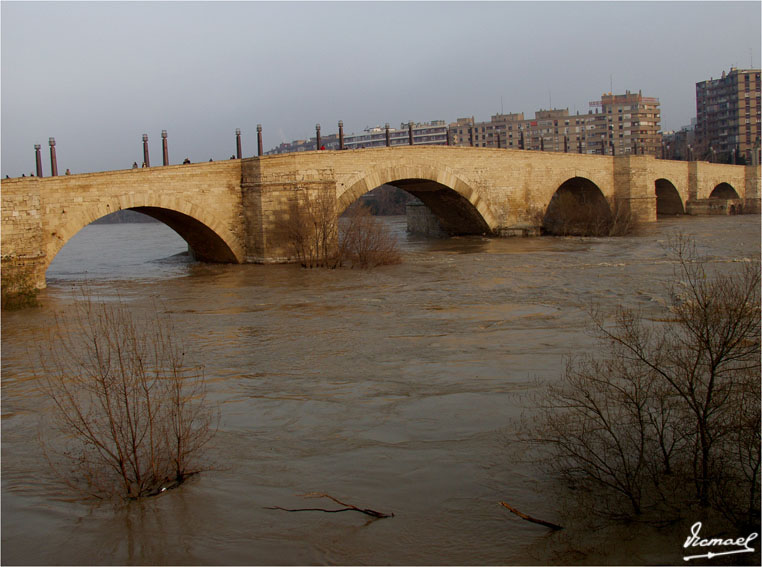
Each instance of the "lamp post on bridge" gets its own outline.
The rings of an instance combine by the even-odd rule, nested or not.
[[[169,165],[168,152],[167,130],[162,130],[161,133],[162,143],[163,161],[163,165],[165,166]]]
[[[263,152],[262,131],[262,126],[261,124],[257,124],[257,134],[258,152],[258,156],[262,156]]]
[[[408,130],[409,144],[410,146],[414,145],[413,130],[413,122],[409,120],[408,126]]]
[[[321,144],[321,133],[320,135],[321,128],[320,123],[316,124],[316,150],[320,150]]]
[[[236,128],[235,130],[236,140],[236,155],[237,159],[241,159],[242,155],[241,140],[241,132],[240,128]]]
[[[147,133],[142,135],[143,145],[143,151],[144,157],[143,162],[145,166],[146,167],[150,167],[149,155],[148,144],[148,137]]]
[[[385,123],[385,132],[386,146],[390,148],[391,143],[390,142],[390,127],[389,123]]]
[[[57,164],[57,160],[55,147],[56,141],[55,143],[55,138],[51,137],[49,139],[50,152],[51,166],[51,176],[58,176]]]
[[[34,146],[35,150],[36,168],[37,173],[37,177],[43,177],[42,167],[41,154],[41,144],[35,144]]]
[[[343,120],[339,120],[338,124],[339,130],[339,149],[341,150],[345,150],[344,143]]]

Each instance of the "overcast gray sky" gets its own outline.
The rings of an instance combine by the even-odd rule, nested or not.
[[[43,144],[45,176],[49,174],[48,137],[56,137],[59,171],[85,172],[127,168],[142,160],[141,134],[149,134],[152,164],[161,164],[160,130],[168,130],[170,161],[224,159],[235,153],[234,130],[241,127],[245,157],[256,153],[256,123],[263,124],[266,151],[281,142],[312,136],[317,122],[325,135],[337,131],[337,120],[344,120],[346,133],[358,133],[367,126],[474,116],[478,122],[502,110],[530,115],[551,105],[582,113],[612,85],[616,93],[632,90],[661,99],[663,130],[678,129],[695,117],[695,84],[731,68],[760,67],[760,2],[80,2],[1,2],[2,176],[34,171],[34,143]]]

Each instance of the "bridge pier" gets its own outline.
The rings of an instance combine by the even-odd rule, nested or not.
[[[613,213],[631,213],[640,222],[655,222],[657,218],[657,199],[651,172],[656,159],[652,156],[626,154],[614,157],[614,202],[610,203]]]
[[[747,166],[745,169],[745,182],[746,180],[744,195],[744,212],[758,214],[762,213],[762,206],[761,202],[762,192],[762,167],[758,165],[756,166]]]
[[[3,186],[2,220],[2,246],[1,269],[3,293],[14,292],[20,287],[27,285],[40,289],[45,288],[45,272],[47,267],[40,194],[40,180],[32,178],[24,181],[24,191],[6,191]]]
[[[338,207],[335,182],[332,171],[320,169],[299,169],[293,166],[285,170],[281,169],[272,170],[262,167],[262,161],[256,157],[242,160],[241,186],[246,239],[245,244],[247,263],[284,263],[293,261],[291,236],[299,217],[311,216],[310,222],[335,224]],[[291,154],[281,158],[293,163],[297,156]]]

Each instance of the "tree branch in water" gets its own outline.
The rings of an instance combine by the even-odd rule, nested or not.
[[[322,493],[310,493],[302,495],[305,498],[328,498],[345,508],[332,510],[320,508],[310,508],[288,509],[278,506],[264,507],[267,509],[276,509],[290,512],[313,511],[320,511],[328,513],[334,513],[348,511],[356,511],[375,518],[383,518],[394,517],[393,513],[388,514],[365,508],[366,509],[360,508],[351,504],[345,503],[330,495]]]
[[[516,509],[511,506],[505,502],[501,501],[500,504],[516,515],[525,520],[545,526],[554,530],[560,530],[565,528],[556,524],[539,519],[533,517],[523,513]]]

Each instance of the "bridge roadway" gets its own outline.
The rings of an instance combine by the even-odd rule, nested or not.
[[[417,196],[437,216],[443,228],[451,234],[515,235],[536,229],[546,220],[551,200],[558,191],[586,195],[606,204],[598,212],[608,216],[614,206],[634,212],[641,221],[652,222],[661,214],[749,212],[760,212],[760,167],[660,160],[650,156],[606,156],[482,148],[431,146],[408,146],[338,151],[318,151],[189,164],[42,178],[21,178],[2,180],[2,276],[26,272],[36,286],[45,287],[45,271],[60,249],[83,227],[109,213],[125,209],[140,211],[162,221],[180,234],[200,261],[243,263],[289,262],[288,225],[293,203],[304,194],[323,195],[340,213],[363,194],[383,184],[395,185]]]

